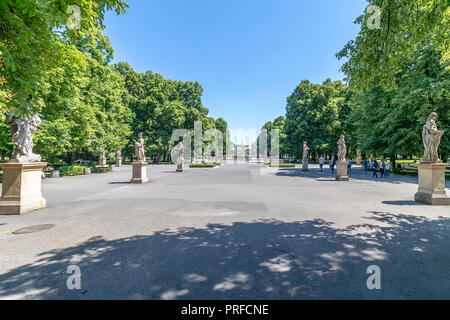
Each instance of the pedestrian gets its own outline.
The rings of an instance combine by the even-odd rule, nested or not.
[[[378,163],[376,159],[374,158],[372,158],[371,167],[373,174],[372,178],[373,177],[378,178],[378,173],[377,175],[378,169]]]
[[[386,164],[384,172],[385,178],[390,177],[389,170],[390,172],[390,166],[389,162],[386,161]]]
[[[351,173],[352,161],[353,160],[349,159],[347,161],[348,166],[347,164],[347,170],[349,175]]]
[[[386,165],[386,161],[383,157],[381,160],[381,164],[380,169],[381,178],[385,178],[385,171]]]
[[[363,169],[366,174],[368,170],[368,168],[369,162],[365,157],[363,160]]]
[[[335,161],[334,156],[333,156],[330,161],[330,164],[329,165],[332,173],[334,173],[334,171]]]
[[[325,162],[325,158],[324,160],[323,154],[319,159],[320,172],[323,172],[323,166]]]

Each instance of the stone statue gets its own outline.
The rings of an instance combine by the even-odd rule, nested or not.
[[[303,145],[303,149],[302,166],[302,171],[309,171],[308,166],[308,156],[310,148],[307,145],[306,141],[304,141]]]
[[[182,142],[179,142],[178,157],[178,158],[183,160],[184,162],[184,146]]]
[[[105,153],[105,149],[103,148],[99,148],[100,155],[99,158],[99,167],[106,166],[107,166],[107,159]]]
[[[100,154],[100,158],[106,158],[105,153],[105,149],[103,148],[99,148]]]
[[[342,134],[338,142],[337,141],[338,147],[338,161],[346,161],[346,155],[347,149],[345,141],[345,136]]]
[[[145,162],[146,160],[144,148],[144,144],[143,133],[139,133],[138,135],[138,139],[139,140],[135,141],[135,153],[138,160],[138,161]]]
[[[7,116],[5,121],[11,128],[14,144],[14,146],[11,157],[11,161],[22,163],[33,162],[37,162],[41,161],[41,156],[33,153],[32,151],[33,147],[33,137],[35,132],[37,128],[42,122],[38,114],[34,114],[27,117],[20,118],[16,117]]]
[[[184,146],[182,142],[179,142],[178,149],[177,169],[176,171],[179,172],[183,172],[184,170]]]
[[[424,156],[421,162],[428,163],[440,163],[443,161],[439,159],[438,150],[439,144],[444,131],[438,130],[435,120],[437,117],[437,113],[432,112],[428,118],[425,125],[423,126],[423,130],[422,135],[424,147]]]
[[[122,163],[121,150],[118,150],[116,153],[116,167],[120,167]]]
[[[303,147],[303,155],[302,162],[304,163],[308,163],[308,156],[310,148],[307,146],[307,142],[305,141],[304,140]]]

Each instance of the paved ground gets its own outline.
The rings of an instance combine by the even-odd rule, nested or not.
[[[450,298],[450,209],[446,207],[432,207],[412,202],[418,179],[411,177],[392,177],[386,180],[374,180],[354,167],[350,182],[336,182],[328,169],[322,174],[314,165],[309,173],[301,172],[299,168],[281,169],[243,165],[228,165],[213,169],[189,169],[182,173],[175,173],[175,166],[149,166],[148,171],[150,182],[144,185],[129,185],[131,167],[125,166],[112,173],[53,179],[47,179],[43,184],[43,192],[48,202],[47,208],[20,216],[0,216],[0,298],[63,299],[363,299]],[[367,267],[375,264],[381,268],[381,290],[367,290]],[[69,290],[66,285],[68,265],[78,265],[81,271],[81,290]],[[52,229],[28,234],[11,234],[14,230],[39,224],[55,224]]]

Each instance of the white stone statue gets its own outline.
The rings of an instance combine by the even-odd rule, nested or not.
[[[121,150],[118,150],[116,153],[116,160],[119,159],[121,159]]]
[[[38,114],[33,114],[33,115],[26,117],[21,118],[8,116],[6,117],[5,122],[10,125],[13,137],[14,144],[14,148],[12,153],[11,160],[17,162],[22,163],[33,162],[37,162],[41,161],[41,156],[32,152],[33,146],[33,137],[35,132],[37,128],[42,122]]]
[[[183,162],[184,160],[184,146],[182,142],[179,142],[178,155],[178,159],[182,159]]]
[[[308,162],[308,156],[310,148],[307,146],[307,142],[305,141],[304,140],[303,147],[303,155],[302,162],[307,164]]]
[[[428,163],[440,163],[443,161],[439,159],[438,148],[444,131],[438,129],[435,120],[437,117],[437,113],[432,112],[428,118],[425,125],[423,126],[423,130],[422,135],[424,147],[424,156],[421,162]]]
[[[338,147],[338,161],[346,161],[346,155],[347,149],[345,141],[345,136],[342,134],[338,142],[337,141]]]
[[[135,141],[135,153],[138,160],[138,161],[145,162],[146,160],[145,154],[144,145],[143,133],[139,133],[138,135],[138,139],[139,140]]]
[[[99,148],[100,155],[100,159],[105,158],[106,158],[105,153],[105,149],[103,148]]]
[[[179,142],[178,149],[177,169],[177,172],[183,172],[184,170],[184,146],[182,142]]]

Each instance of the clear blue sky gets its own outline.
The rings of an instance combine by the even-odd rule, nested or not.
[[[313,82],[321,82],[328,77],[335,80],[344,78],[339,69],[342,63],[334,55],[350,40],[356,36],[360,26],[353,24],[354,19],[364,11],[367,2],[362,0],[128,0],[130,7],[127,14],[121,17],[109,12],[105,21],[107,34],[111,39],[115,52],[114,62],[127,61],[138,72],[150,70],[170,79],[188,81],[199,81],[204,89],[203,102],[214,118],[223,117],[233,129],[258,129],[266,122],[285,114],[286,98],[301,80],[308,79]]]

